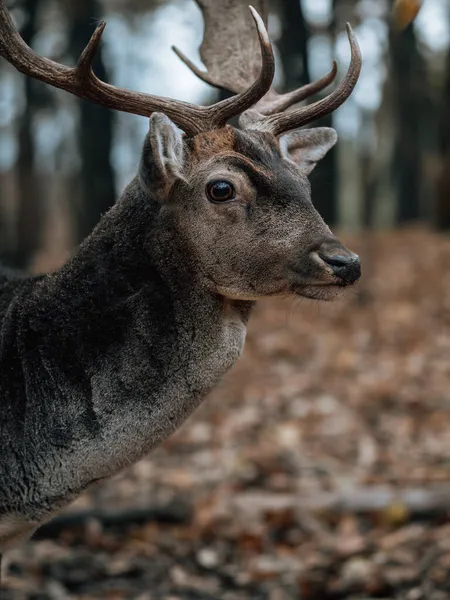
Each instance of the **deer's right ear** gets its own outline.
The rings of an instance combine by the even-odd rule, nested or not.
[[[316,165],[337,142],[337,134],[335,130],[327,127],[317,127],[310,129],[303,129],[291,132],[281,137],[280,142],[281,149],[283,154],[298,165],[303,173],[307,175],[314,169]]]
[[[155,112],[151,116],[149,122],[149,131],[145,140],[139,168],[139,177],[142,183],[152,196],[156,196],[159,200],[163,200],[167,195],[170,189],[177,179],[183,178],[183,165],[184,159],[183,132],[164,114]]]

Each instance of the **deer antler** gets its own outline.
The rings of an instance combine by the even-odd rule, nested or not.
[[[248,8],[248,0],[223,0],[219,2],[215,0],[195,0],[201,10],[205,25],[203,38],[200,48],[200,56],[208,71],[199,70],[177,47],[172,47],[181,60],[202,80],[216,87],[223,88],[236,93],[240,93],[248,88],[249,84],[254,81],[260,69],[261,62],[258,50],[258,41],[252,25]],[[266,0],[254,0],[253,4],[266,26],[268,9]]]
[[[362,64],[362,59],[360,49],[357,41],[349,22],[346,27],[351,49],[351,59],[349,67],[345,77],[336,89],[326,97],[314,103],[288,112],[274,113],[264,113],[269,116],[254,117],[247,127],[250,129],[269,132],[277,136],[302,126],[319,119],[340,107],[351,94],[358,80]],[[251,108],[247,113],[255,113]],[[246,112],[240,118],[246,118]]]
[[[201,71],[178,48],[173,48],[176,53],[197,76],[207,83],[238,93],[245,89],[253,79],[260,63],[255,48],[256,39],[250,30],[246,7],[247,0],[227,0],[218,7],[216,0],[196,0],[202,12],[205,25],[204,37],[200,49],[201,57],[208,71]],[[352,62],[348,74],[337,90],[325,99],[306,107],[286,113],[282,111],[322,90],[334,81],[337,71],[337,65],[335,61],[330,72],[317,81],[285,94],[279,94],[271,87],[255,106],[241,115],[240,124],[244,128],[269,131],[277,135],[305,124],[335,110],[350,95],[358,78],[361,65],[361,56],[355,36],[348,24],[347,29],[352,51]],[[258,0],[258,11],[266,18],[268,11],[268,0]]]
[[[176,54],[199,78],[213,86],[226,89],[235,93],[239,93],[246,89],[255,78],[260,68],[260,60],[257,48],[257,39],[252,29],[248,11],[247,0],[226,0],[219,5],[216,0],[195,0],[202,12],[205,25],[203,38],[200,48],[200,56],[208,70],[202,71],[176,47],[172,47]],[[336,78],[337,66],[334,61],[332,69],[327,75],[317,81],[285,94],[279,94],[272,88],[258,102],[254,108],[260,115],[269,115],[286,109],[327,87]],[[267,24],[268,0],[257,0],[256,6],[266,25]]]
[[[16,28],[2,0],[0,0],[0,54],[16,68],[25,74],[51,85],[65,90],[79,97],[112,109],[149,117],[155,111],[163,112],[190,136],[201,132],[224,126],[232,117],[240,114],[255,104],[270,88],[274,73],[274,60],[271,44],[263,21],[256,11],[251,7],[251,13],[256,25],[261,55],[261,67],[256,78],[252,79],[252,83],[233,97],[207,107],[200,106],[180,101],[114,87],[98,79],[92,71],[92,62],[106,24],[102,22],[96,29],[81,56],[76,67],[70,68],[38,55],[24,42]]]

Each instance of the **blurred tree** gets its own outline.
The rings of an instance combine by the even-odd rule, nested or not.
[[[28,77],[23,78],[25,96],[24,101],[24,108],[19,120],[18,133],[19,151],[16,170],[17,180],[17,194],[16,227],[13,248],[6,252],[6,257],[9,263],[19,268],[27,268],[40,243],[43,219],[43,212],[42,197],[39,181],[34,168],[35,150],[33,131],[33,122],[39,102],[39,86],[43,85]],[[24,0],[20,5],[25,14],[25,23],[21,30],[21,34],[26,44],[31,45],[37,30],[37,19],[40,6],[40,0]]]
[[[82,100],[77,100],[80,112],[79,131],[79,148],[81,160],[80,186],[81,190],[81,198],[76,207],[74,231],[75,242],[80,242],[89,234],[98,222],[101,215],[109,209],[114,203],[116,194],[113,169],[111,163],[111,153],[113,129],[113,116],[112,111]],[[90,38],[101,14],[101,6],[97,0],[78,0],[74,2],[66,2],[66,11],[69,22],[69,53],[73,60],[77,60]],[[98,77],[104,81],[108,79],[102,56],[101,44],[94,62],[94,69]]]
[[[337,224],[338,218],[338,179],[337,150],[334,146],[320,162],[311,177],[312,193],[313,202],[318,211],[328,225],[333,226]],[[337,25],[336,12],[339,0],[333,0],[332,9],[333,16],[325,33],[326,33],[329,39],[330,47],[334,50]],[[333,127],[333,115],[330,114],[315,123],[315,126],[322,127]],[[329,90],[325,90],[324,94],[329,93]],[[327,68],[331,68],[330,64]]]
[[[441,168],[438,179],[437,188],[436,219],[437,226],[443,229],[450,229],[450,48],[449,48],[446,61],[446,73],[440,112],[439,142],[441,158]]]
[[[392,67],[392,86],[395,132],[395,144],[392,164],[394,185],[396,189],[397,201],[396,219],[399,224],[417,219],[421,216],[420,200],[422,185],[422,164],[421,135],[423,131],[422,122],[424,106],[424,83],[426,79],[425,64],[418,50],[413,26],[409,25],[402,34],[391,34],[390,44]]]
[[[281,26],[281,35],[278,43],[284,74],[284,87],[286,91],[302,86],[310,82],[310,76],[308,56],[308,45],[311,35],[310,30],[306,22],[300,0],[280,0],[276,6]],[[335,149],[332,149],[320,163],[311,177],[312,195],[315,206],[324,219],[331,225],[337,224],[337,191],[336,178],[337,170]],[[316,126],[332,126],[332,116],[330,115],[315,123]],[[327,32],[333,45],[335,31],[335,23],[333,19]]]
[[[277,3],[276,8],[280,20],[281,28],[281,34],[278,43],[284,74],[284,86],[286,90],[294,89],[310,82],[309,66],[308,59],[308,42],[310,34],[309,29],[304,18],[302,7],[300,0],[282,0]]]
[[[0,261],[5,255],[7,250],[8,244],[8,238],[6,226],[6,221],[5,208],[2,202],[0,200]],[[5,186],[3,179],[0,175],[0,191],[2,191]]]

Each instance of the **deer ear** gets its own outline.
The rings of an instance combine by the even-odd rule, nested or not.
[[[154,112],[149,119],[149,131],[145,140],[139,168],[139,175],[141,182],[151,195],[156,196],[160,199],[164,199],[177,179],[183,178],[183,164],[184,158],[183,133],[168,117],[161,113]]]
[[[309,174],[315,167],[317,162],[323,158],[330,149],[334,146],[337,141],[337,134],[334,129],[326,127],[315,128],[295,131],[281,137],[280,144],[283,155],[297,164],[305,175]]]

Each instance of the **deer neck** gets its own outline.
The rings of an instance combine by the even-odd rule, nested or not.
[[[161,345],[153,348],[156,354],[161,354],[167,341],[173,351],[173,343],[187,340],[195,347],[195,331],[216,340],[217,332],[230,323],[246,325],[254,302],[230,300],[209,291],[203,280],[201,272],[194,267],[189,259],[189,250],[180,244],[177,232],[161,226],[158,217],[160,206],[143,193],[136,179],[125,191],[123,197],[103,219],[94,232],[80,248],[74,258],[57,273],[42,284],[46,288],[43,296],[53,296],[55,307],[63,312],[73,308],[71,320],[79,333],[97,349],[93,353],[103,356],[110,343],[115,347],[124,340],[119,334],[130,330],[146,331],[150,342],[155,334]],[[97,331],[100,335],[97,347]],[[161,327],[155,328],[155,321]]]
[[[169,434],[187,417],[216,382],[234,363],[242,351],[251,303],[227,300],[209,292],[201,285],[199,274],[189,268],[184,249],[177,246],[176,233],[172,234],[154,223],[160,210],[158,205],[141,192],[139,184],[134,180],[119,202],[105,218],[75,258],[59,275],[61,282],[56,279],[56,290],[65,297],[56,298],[55,306],[61,320],[55,324],[56,341],[73,327],[73,332],[67,344],[68,362],[79,361],[80,376],[89,379],[94,411],[101,430],[116,435],[129,423],[128,437],[124,436],[124,446],[118,453],[113,447],[110,451],[128,461],[133,447],[139,454],[153,447]],[[70,312],[69,324],[65,323],[68,308]],[[55,322],[55,312],[50,319]]]
[[[37,281],[17,312],[10,312],[22,321],[14,330],[20,332],[20,366],[16,373],[22,380],[15,388],[22,396],[3,405],[21,407],[20,414],[0,415],[0,419],[10,419],[11,439],[21,440],[20,446],[33,448],[33,460],[27,468],[36,469],[36,504],[52,509],[78,493],[92,481],[110,475],[138,459],[166,438],[188,417],[218,380],[233,364],[242,350],[251,303],[227,301],[198,287],[198,275],[177,264],[177,247],[158,246],[158,236],[148,232],[159,209],[139,193],[135,183],[114,208],[109,212],[71,260],[58,272]],[[39,488],[39,472],[48,472],[45,496]]]

